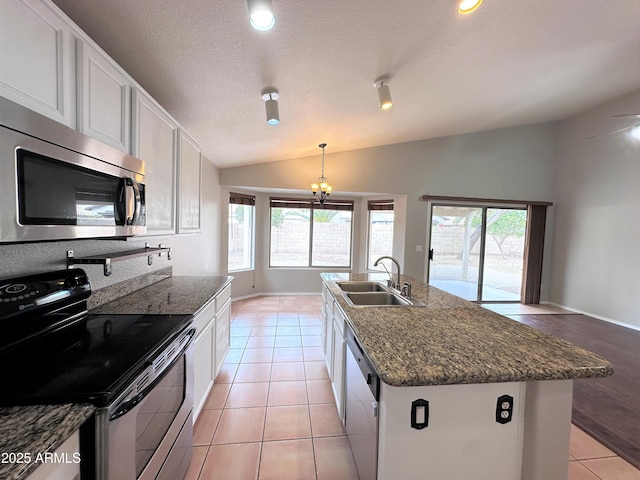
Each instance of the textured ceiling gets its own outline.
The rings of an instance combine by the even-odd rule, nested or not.
[[[273,0],[277,23],[272,32],[256,32],[249,26],[246,0],[53,0],[70,17],[155,98],[201,143],[205,157],[220,167],[315,155],[321,142],[327,142],[327,153],[561,119],[640,88],[640,0],[486,0],[474,14],[462,17],[455,12],[455,0]],[[268,86],[279,90],[280,126],[267,126],[261,92]],[[389,74],[394,107],[385,113],[378,110],[374,79]]]

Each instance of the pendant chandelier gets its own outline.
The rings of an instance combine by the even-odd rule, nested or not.
[[[322,162],[321,175],[318,179],[321,183],[311,183],[311,190],[313,195],[313,199],[317,198],[320,204],[324,204],[327,200],[331,193],[333,187],[327,183],[327,179],[324,175],[324,155],[325,151],[326,143],[322,143],[318,145],[322,150]]]

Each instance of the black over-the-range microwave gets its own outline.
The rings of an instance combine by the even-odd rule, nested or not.
[[[126,237],[146,233],[145,180],[145,166],[143,161],[80,133],[41,115],[0,97],[0,243],[11,243],[86,238]]]

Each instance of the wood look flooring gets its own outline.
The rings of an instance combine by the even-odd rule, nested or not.
[[[573,411],[573,423],[639,469],[640,467],[640,332],[580,314],[532,314],[518,315],[506,314],[511,318],[596,353],[607,359],[613,365],[614,375],[605,378],[576,380],[574,384]]]

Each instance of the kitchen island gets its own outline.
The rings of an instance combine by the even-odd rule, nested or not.
[[[412,284],[412,296],[423,306],[354,306],[349,303],[336,281],[382,280],[383,285],[387,277],[379,274],[347,274],[325,273],[323,279],[325,352],[339,412],[344,413],[345,372],[344,357],[346,348],[340,322],[344,319],[345,331],[351,329],[381,381],[378,411],[378,479],[405,478],[423,478],[453,479],[466,478],[486,479],[567,480],[573,378],[605,377],[613,373],[610,363],[597,355],[490,311],[409,277],[401,279]],[[417,401],[430,403],[421,412],[427,427],[411,428],[412,404]],[[498,419],[504,411],[507,421]],[[327,328],[330,317],[332,328]]]

